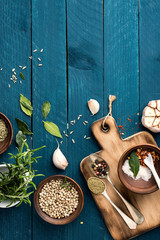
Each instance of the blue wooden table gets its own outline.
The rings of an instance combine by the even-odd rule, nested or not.
[[[11,121],[14,129],[14,140],[8,151],[0,156],[1,162],[8,161],[8,152],[15,152],[15,136],[18,130],[15,121],[15,116],[26,121],[34,133],[32,141],[28,140],[34,148],[45,144],[47,147],[39,152],[43,157],[35,167],[46,176],[57,174],[65,174],[75,179],[80,185],[84,192],[85,202],[83,210],[79,217],[69,225],[63,226],[55,226],[48,224],[41,219],[34,210],[34,206],[30,207],[24,204],[17,208],[7,209],[0,209],[0,240],[36,240],[41,239],[46,240],[83,240],[107,240],[112,239],[90,194],[79,168],[80,161],[86,156],[100,149],[94,138],[88,141],[84,139],[84,135],[92,136],[89,127],[91,123],[107,114],[108,94],[114,94],[118,97],[113,106],[113,114],[118,124],[124,126],[124,138],[143,129],[139,124],[142,110],[149,100],[160,99],[160,12],[160,0],[154,0],[73,0],[2,0],[0,6],[0,111],[7,115]],[[48,120],[53,121],[58,125],[62,133],[67,130],[67,122],[76,119],[80,113],[84,116],[73,126],[70,125],[69,131],[74,130],[73,136],[75,144],[63,134],[63,143],[61,147],[69,162],[68,168],[63,172],[54,167],[51,160],[52,154],[56,147],[55,138],[45,131],[42,122],[41,105],[48,100],[52,106]],[[19,109],[19,97],[20,93],[32,100],[34,110],[32,118],[28,117]],[[92,118],[87,108],[87,101],[91,98],[97,99],[101,107],[99,113]],[[22,70],[17,66],[28,66],[23,71],[25,78],[20,84],[20,76],[15,84],[9,79],[12,75],[12,68],[16,69],[17,75]],[[158,228],[135,239],[141,240],[159,239],[160,229]],[[154,135],[158,144],[160,144],[159,134]],[[38,58],[41,59],[42,66],[38,66]],[[86,126],[82,124],[84,120],[89,122]],[[40,177],[36,182],[38,184],[44,177]],[[28,56],[33,56],[32,61]],[[128,122],[127,118],[133,120]],[[38,51],[33,53],[34,49]]]

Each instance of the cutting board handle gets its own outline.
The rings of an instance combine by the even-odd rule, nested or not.
[[[102,149],[106,149],[107,148],[107,144],[108,140],[110,143],[110,147],[112,146],[114,150],[116,146],[116,144],[120,144],[122,143],[122,139],[121,137],[115,121],[113,117],[112,116],[108,116],[105,122],[108,126],[109,127],[107,131],[103,130],[102,124],[105,118],[100,119],[94,122],[91,127],[92,132],[94,136],[97,140],[102,148]]]

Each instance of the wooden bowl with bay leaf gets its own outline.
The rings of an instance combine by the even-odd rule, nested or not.
[[[143,160],[148,153],[151,153],[156,171],[159,177],[160,177],[160,149],[156,146],[149,144],[145,144],[143,145],[137,145],[128,149],[128,150],[124,152],[119,161],[118,168],[118,174],[121,181],[126,188],[133,192],[141,194],[148,194],[156,191],[159,189],[153,176],[149,169],[145,164]],[[125,171],[130,171],[129,161],[131,156],[131,153],[136,153],[140,162],[140,167],[142,170],[142,174],[138,173],[136,177],[130,176],[132,175]],[[127,164],[128,164],[128,168],[127,169]]]
[[[0,112],[0,154],[1,154],[7,150],[11,143],[13,138],[13,129],[12,125],[10,121],[4,114]]]
[[[54,175],[44,179],[44,180],[40,182],[35,192],[34,197],[34,205],[37,212],[40,217],[47,222],[51,224],[58,225],[62,225],[70,223],[78,217],[83,208],[84,202],[84,198],[82,190],[78,184],[72,179],[66,176],[62,175]]]

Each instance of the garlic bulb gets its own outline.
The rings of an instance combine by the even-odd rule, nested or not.
[[[93,116],[94,114],[95,116],[96,112],[97,114],[100,108],[100,106],[97,100],[93,99],[90,99],[88,102],[88,107],[92,114]]]
[[[55,150],[53,154],[53,158],[51,159],[53,159],[53,163],[56,167],[60,169],[65,170],[68,165],[68,162],[64,155],[61,151],[59,147],[59,144],[57,140],[58,146],[56,150]]]
[[[143,114],[142,117],[142,124],[151,131],[156,133],[160,132],[160,100],[153,100],[148,103],[148,106],[145,107],[142,114]]]

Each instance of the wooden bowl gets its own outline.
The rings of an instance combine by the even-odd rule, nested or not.
[[[154,192],[158,190],[158,187],[153,176],[147,181],[145,181],[142,179],[135,180],[133,179],[123,172],[122,167],[125,161],[132,151],[136,150],[138,148],[148,148],[156,152],[160,155],[160,149],[157,147],[153,145],[149,144],[146,144],[142,145],[137,145],[133,147],[128,149],[121,157],[119,161],[118,168],[118,174],[121,181],[127,189],[131,190],[133,192],[141,194],[148,194]],[[158,174],[160,177],[160,160],[157,165],[155,167]]]
[[[83,208],[84,202],[84,198],[82,190],[78,184],[72,179],[66,176],[62,175],[54,175],[49,177],[48,177],[44,179],[44,180],[40,182],[35,192],[34,197],[34,205],[37,212],[40,217],[47,222],[56,225],[62,225],[67,224],[71,222],[76,219],[79,215]],[[44,185],[52,180],[60,179],[64,179],[65,177],[67,181],[71,182],[77,191],[78,191],[79,195],[79,202],[78,206],[74,212],[70,215],[67,217],[59,219],[56,219],[49,216],[41,210],[39,203],[39,194]]]
[[[7,150],[11,143],[13,138],[13,128],[11,123],[9,119],[2,113],[0,113],[0,119],[2,119],[5,123],[8,130],[8,134],[4,141],[2,142],[0,142],[0,154],[1,154]]]

